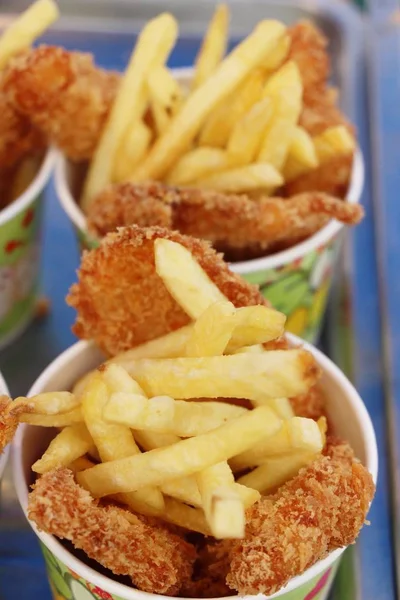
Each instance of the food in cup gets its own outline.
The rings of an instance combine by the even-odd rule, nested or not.
[[[310,236],[327,224],[332,216],[342,219],[342,211],[315,214],[304,205],[304,215],[297,217],[298,230],[291,232],[290,221],[281,224],[289,229],[286,238],[273,245],[257,238],[257,228],[234,222],[243,241],[239,249],[226,242],[224,228],[236,211],[242,214],[269,199],[272,215],[284,200],[304,193],[306,199],[317,191],[344,201],[350,178],[356,142],[353,128],[336,106],[337,94],[328,84],[329,64],[325,38],[311,23],[301,22],[289,28],[277,21],[267,20],[260,22],[251,34],[230,53],[224,57],[228,33],[228,7],[222,5],[217,8],[196,61],[192,82],[183,87],[165,65],[176,40],[178,29],[175,19],[167,12],[150,21],[141,32],[125,73],[120,77],[97,68],[88,56],[53,47],[42,47],[18,57],[8,69],[5,87],[15,109],[26,116],[73,161],[90,161],[80,201],[98,237],[116,225],[125,225],[128,212],[120,222],[119,188],[106,193],[107,186],[130,182],[144,198],[149,189],[140,185],[150,180],[178,187],[200,189],[198,200],[206,215],[192,234],[220,243],[228,259],[245,260],[287,248]],[[158,225],[165,212],[145,208],[145,223],[136,220],[142,216],[132,210],[130,224]],[[102,228],[96,228],[96,198],[100,194],[111,203],[101,212]],[[207,189],[224,194],[224,215],[217,204],[208,201]],[[354,210],[353,224],[362,219],[362,208]],[[55,71],[58,78],[49,77]],[[249,217],[255,222],[256,214]]]
[[[39,476],[29,497],[28,516],[40,529],[69,541],[116,575],[129,575],[136,587],[152,593],[193,596],[274,593],[295,576],[335,549],[353,542],[364,522],[374,490],[372,479],[346,442],[335,439],[324,417],[320,391],[315,393],[319,369],[312,354],[301,348],[290,348],[283,336],[284,316],[268,307],[256,288],[236,276],[206,242],[163,229],[141,229],[134,226],[106,236],[99,248],[83,256],[78,283],[72,288],[69,301],[78,311],[76,332],[108,351],[108,361],[76,382],[71,391],[42,393],[32,398],[20,398],[2,408],[2,421],[14,418],[33,425],[63,427],[32,467]],[[308,405],[303,396],[310,394],[316,420],[294,413],[294,409]],[[287,399],[301,393],[299,402]]]

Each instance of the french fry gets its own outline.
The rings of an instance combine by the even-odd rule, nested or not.
[[[265,352],[265,350],[262,344],[257,344],[253,345],[241,347],[237,349],[232,351],[231,353],[234,354],[261,354]]]
[[[233,487],[234,479],[232,472],[226,462],[222,461],[207,468],[197,474],[196,478],[205,514],[213,535],[217,538],[240,538],[244,537],[245,524],[245,517],[244,506],[237,492]]]
[[[102,374],[103,378],[111,394],[122,392],[136,395],[144,398],[143,402],[147,399],[144,392],[137,382],[130,376],[124,368],[117,364],[109,363],[103,371]]]
[[[113,177],[114,181],[119,182],[126,180],[131,172],[135,167],[145,156],[150,146],[152,135],[151,129],[146,125],[141,118],[134,125],[133,129],[128,131],[117,153],[117,157],[114,164],[114,173]]]
[[[196,89],[206,81],[215,70],[225,55],[227,44],[229,20],[229,10],[227,4],[219,4],[216,9],[210,23],[199,52],[195,61],[195,70],[192,82],[192,90]]]
[[[276,117],[283,117],[295,125],[299,118],[302,106],[302,101],[303,87],[301,75],[297,64],[293,61],[288,61],[277,71],[270,76],[267,81],[263,90],[263,97],[269,97],[275,100],[275,111]]]
[[[235,314],[236,310],[234,306],[231,302],[224,300],[210,305],[199,317],[196,321],[193,326],[192,334],[188,340],[185,350],[185,356],[191,357],[212,356],[223,355],[235,329]]]
[[[289,147],[286,162],[283,171],[285,181],[290,181],[296,178],[306,172],[317,167],[319,163],[315,147],[313,140],[306,130],[298,126],[294,128],[292,140]]]
[[[170,126],[165,134],[159,138],[144,161],[132,174],[131,181],[143,181],[151,179],[160,179],[169,171],[171,167],[187,149],[207,117],[219,103],[221,103],[244,81],[251,71],[261,63],[285,32],[285,28],[282,24],[275,21],[263,21],[258,24],[253,33],[234,49],[230,55],[221,63],[207,81],[191,94],[178,114],[172,121]]]
[[[263,144],[263,154],[260,153],[260,160],[259,162],[235,168],[215,174],[203,179],[198,180],[194,184],[196,188],[207,189],[229,193],[236,193],[249,192],[255,190],[265,190],[265,193],[270,193],[285,182],[275,167],[279,167],[284,159],[280,157],[277,161],[278,151],[273,152],[269,145],[267,150],[265,138]],[[268,149],[268,159],[264,158],[267,154]]]
[[[267,494],[272,492],[285,483],[297,475],[301,468],[306,466],[318,457],[318,454],[300,452],[288,456],[280,457],[276,457],[268,459],[249,473],[239,478],[237,482],[245,486],[257,490],[262,494]]]
[[[83,423],[76,423],[76,424],[66,427],[52,440],[46,451],[39,460],[33,464],[32,469],[35,473],[43,474],[55,468],[68,465],[78,458],[86,454],[94,444],[92,439],[86,427]]]
[[[112,179],[115,155],[121,143],[126,130],[132,131],[135,125],[142,115],[143,105],[147,94],[146,77],[149,70],[159,64],[163,64],[168,56],[175,42],[177,35],[177,22],[169,13],[164,13],[149,21],[140,34],[121,83],[99,143],[91,162],[85,183],[82,200],[82,210],[86,210],[92,200]]]
[[[202,502],[195,474],[164,483],[161,487],[162,492],[166,495],[196,507],[202,507]]]
[[[44,414],[24,413],[19,416],[19,420],[21,423],[25,423],[37,426],[48,427],[66,427],[83,422],[83,416],[80,406],[66,413],[46,415]]]
[[[135,347],[109,360],[107,364],[118,364],[122,365],[132,360],[144,358],[176,358],[184,355],[187,342],[192,333],[193,325],[190,324],[165,335]]]
[[[150,98],[156,100],[159,105],[163,107],[169,117],[175,115],[178,111],[183,101],[183,91],[178,82],[164,65],[159,65],[150,70],[147,79],[147,84],[149,91]]]
[[[148,400],[143,404],[137,401],[138,397],[132,394],[120,392],[112,395],[105,405],[103,415],[106,422],[122,424],[136,430],[148,430],[163,433],[170,433],[180,437],[193,437],[207,432],[220,426],[224,423],[245,413],[246,409],[238,406],[220,402],[195,402],[175,401],[167,396],[154,397]]]
[[[263,66],[267,71],[274,71],[280,67],[287,57],[290,47],[291,43],[291,39],[289,35],[285,35],[281,37],[281,38],[265,59]]]
[[[246,114],[235,125],[230,135],[227,145],[227,152],[232,161],[237,164],[247,164],[254,161],[260,149],[265,129],[271,118],[273,113],[273,106],[271,98],[267,97],[254,104]]]
[[[4,68],[11,57],[26,49],[53,23],[59,18],[59,10],[56,3],[52,0],[37,0],[25,11],[20,16],[16,18],[0,37],[0,70]]]
[[[170,124],[171,119],[164,107],[159,103],[157,99],[152,99],[150,105],[157,135],[157,136],[161,136],[168,128]]]
[[[80,399],[69,392],[47,392],[31,397],[32,398],[19,397],[15,399],[12,405],[12,411],[23,406],[27,406],[31,414],[48,415],[56,415],[68,412],[74,409],[80,405]]]
[[[341,125],[328,128],[318,136],[315,136],[313,140],[318,159],[322,164],[336,156],[350,154],[355,150],[355,140],[345,126]]]
[[[189,151],[181,157],[166,178],[168,183],[172,185],[186,185],[191,183],[212,173],[218,172],[226,169],[233,163],[227,152],[219,148],[200,146]]]
[[[87,469],[93,467],[97,463],[95,463],[86,457],[82,456],[73,461],[68,467],[70,469],[76,473]]]
[[[135,439],[140,446],[146,451],[154,450],[154,449],[173,445],[180,441],[179,437],[172,434],[165,434],[157,432],[147,431],[134,430],[133,434]]]
[[[72,388],[72,394],[76,397],[80,397],[82,394],[86,386],[90,379],[93,375],[94,371],[91,371],[78,379]]]
[[[235,125],[261,97],[265,75],[262,69],[255,69],[243,83],[241,88],[237,90],[235,97],[228,100],[220,104],[216,108],[210,115],[200,133],[199,140],[200,145],[215,147],[224,148]]]
[[[293,138],[294,126],[288,119],[279,117],[277,118],[273,118],[270,124],[267,128],[258,157],[258,160],[269,164],[279,171],[281,171],[286,161],[290,145]],[[284,182],[283,177],[281,183]]]
[[[324,440],[317,423],[311,419],[299,417],[293,417],[292,419],[283,421],[281,429],[278,432],[255,445],[250,449],[231,459],[229,463],[233,471],[236,472],[257,465],[262,464],[265,460],[275,456],[289,456],[303,452],[316,454],[322,451]]]
[[[115,460],[141,453],[129,428],[119,424],[110,424],[103,419],[103,411],[108,399],[107,385],[99,374],[92,378],[82,397],[82,411],[86,425],[103,462]],[[125,495],[123,501],[134,509],[139,504],[143,502],[157,509],[161,510],[164,506],[163,496],[160,491],[155,488],[145,488],[135,493]]]
[[[177,399],[206,398],[245,398],[256,404],[267,404],[272,398],[291,397],[305,392],[316,382],[319,372],[312,356],[305,349],[268,351],[263,354],[240,354],[214,357],[166,359],[162,361],[150,359],[144,359],[124,365],[126,369],[139,383],[148,397],[167,395]]]
[[[293,418],[295,415],[292,406],[290,402],[287,398],[274,398],[268,401],[268,406],[274,410],[281,419],[286,420]]]
[[[216,463],[221,462],[243,452],[261,440],[277,431],[281,424],[280,420],[268,407],[258,407],[212,431],[197,437],[185,439],[176,444],[119,460],[101,464],[77,474],[78,482],[91,492],[94,497],[102,497],[110,494],[135,491],[147,486],[160,486],[166,482],[198,472]]]

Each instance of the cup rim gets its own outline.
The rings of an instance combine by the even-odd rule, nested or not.
[[[0,483],[5,468],[6,466],[9,454],[10,447],[8,444],[3,451],[3,453],[0,453]],[[10,394],[8,387],[4,378],[4,377],[0,371],[0,394],[1,394],[9,396]]]
[[[337,382],[356,413],[361,426],[365,448],[365,464],[376,484],[378,469],[378,454],[375,434],[369,414],[361,398],[355,388],[343,373],[332,361],[316,348],[310,344],[291,334],[286,334],[292,345],[301,345],[312,353],[323,371],[329,374]],[[82,562],[64,548],[58,540],[53,536],[38,530],[34,523],[29,522],[39,539],[69,568],[85,579],[94,583],[109,593],[126,600],[161,600],[166,597],[156,594],[151,594],[135,589],[114,581],[96,571]],[[94,342],[80,341],[69,348],[57,357],[42,373],[28,392],[28,396],[39,393],[50,378],[56,373],[65,368],[71,360],[85,352],[96,347]],[[18,430],[12,446],[13,476],[18,499],[26,516],[28,490],[25,484],[22,460],[22,442],[27,426],[22,424]],[[335,551],[300,575],[291,579],[286,586],[271,596],[264,596],[265,600],[272,600],[292,591],[316,577],[331,566],[346,548],[340,548]],[[227,597],[213,600],[228,600]]]
[[[52,172],[56,157],[56,151],[53,147],[49,147],[47,150],[40,167],[34,179],[25,191],[15,200],[3,210],[0,213],[0,227],[13,218],[29,206],[33,199],[42,191],[50,177]]]

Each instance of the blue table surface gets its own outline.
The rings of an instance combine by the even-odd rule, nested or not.
[[[364,600],[391,600],[396,598],[391,547],[385,441],[386,435],[383,399],[379,305],[376,292],[378,284],[375,251],[370,172],[368,117],[365,88],[360,83],[357,100],[357,122],[361,146],[366,157],[367,183],[362,199],[368,216],[353,236],[353,260],[356,267],[353,271],[351,281],[353,307],[354,358],[356,367],[355,380],[374,422],[380,450],[380,477],[377,493],[370,515],[372,525],[364,530],[357,548],[362,577],[358,597]],[[0,368],[8,381],[13,395],[25,393],[37,376],[52,359],[76,340],[69,329],[74,319],[74,312],[66,306],[64,299],[70,285],[74,280],[79,260],[77,246],[72,228],[57,202],[52,182],[46,192],[43,263],[43,291],[51,301],[51,312],[47,318],[33,323],[21,338],[0,354]],[[7,527],[0,528],[0,598],[7,600],[22,598],[26,600],[50,600],[43,563],[33,534],[19,522],[18,529]],[[98,63],[108,68],[121,69],[126,63],[132,44],[131,38],[111,36],[106,43],[90,39],[86,43],[81,34],[69,34],[62,43],[67,47],[94,52]],[[190,39],[184,39],[177,45],[170,62],[171,66],[191,65],[198,44]],[[397,240],[397,221],[391,223],[393,238]],[[390,105],[386,113],[385,127],[391,127],[393,122],[389,121]],[[46,41],[59,43],[59,37],[53,39],[49,34]],[[398,171],[393,164],[393,184],[398,183],[394,175]],[[393,315],[393,328],[398,323]],[[360,66],[360,77],[364,74]]]

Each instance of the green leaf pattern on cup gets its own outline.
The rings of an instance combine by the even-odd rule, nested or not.
[[[112,595],[81,577],[76,573],[70,570],[49,551],[48,548],[41,543],[42,550],[46,565],[54,600],[124,600],[123,598]],[[338,560],[334,565],[321,574],[296,589],[281,596],[279,600],[326,600],[329,589],[337,569]]]

